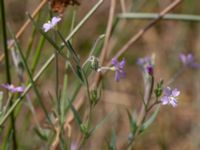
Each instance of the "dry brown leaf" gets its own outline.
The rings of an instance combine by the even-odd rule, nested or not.
[[[59,15],[63,15],[63,14],[65,10],[68,5],[79,5],[80,3],[76,0],[50,0],[50,3],[52,11],[61,14]]]

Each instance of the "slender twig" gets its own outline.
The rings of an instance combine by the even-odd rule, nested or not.
[[[105,59],[107,50],[109,45],[109,41],[112,29],[112,24],[114,19],[114,15],[116,4],[116,0],[111,0],[109,16],[108,21],[107,27],[106,31],[104,44],[102,50],[100,58],[100,63],[103,63]]]

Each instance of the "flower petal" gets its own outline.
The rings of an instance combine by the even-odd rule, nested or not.
[[[170,96],[172,93],[172,91],[170,87],[166,87],[164,90],[164,95],[166,96]]]
[[[179,91],[176,89],[175,88],[172,92],[172,96],[175,97],[179,96],[180,95],[180,91]]]
[[[112,65],[117,66],[118,62],[116,58],[112,58]]]
[[[188,54],[187,57],[187,62],[188,64],[194,62],[194,58],[192,54]]]
[[[186,57],[182,52],[179,56],[179,57],[183,64],[186,64]]]
[[[15,90],[17,92],[24,92],[25,89],[23,87],[19,86],[20,87],[16,87]]]
[[[177,100],[174,98],[173,98],[168,102],[174,107],[175,107],[179,104],[177,104]]]
[[[125,59],[123,59],[119,64],[120,69],[121,68],[125,68],[124,67],[126,63]]]
[[[115,80],[118,82],[120,79],[120,75],[118,71],[116,71],[115,74]]]
[[[57,23],[61,21],[61,18],[59,17],[53,17],[51,23],[54,27]]]
[[[165,105],[169,103],[169,98],[167,96],[163,96],[161,99],[162,106],[163,105]]]
[[[3,87],[11,92],[15,93],[16,92],[23,92],[24,90],[24,88],[20,86],[16,87],[15,87],[11,84],[2,84],[2,88]]]
[[[49,31],[52,27],[51,23],[45,23],[44,25],[43,23],[43,28],[44,32],[45,32]]]
[[[144,63],[144,59],[143,58],[139,58],[136,63],[140,66],[142,66]]]

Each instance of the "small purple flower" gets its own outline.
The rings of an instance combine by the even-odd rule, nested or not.
[[[166,87],[164,90],[164,94],[162,98],[161,99],[161,104],[164,105],[170,104],[174,107],[178,106],[177,105],[177,98],[180,94],[180,90],[179,92],[176,88],[172,90],[170,87]]]
[[[43,28],[44,32],[47,32],[51,29],[55,27],[53,26],[56,26],[59,21],[60,23],[61,19],[60,17],[53,17],[50,22],[49,20],[48,22],[43,24]]]
[[[125,71],[124,70],[124,69],[126,62],[124,58],[121,62],[118,62],[116,58],[113,58],[112,61],[113,68],[112,66],[111,70],[115,71],[115,79],[117,82],[121,79],[119,78],[124,78],[126,75]]]
[[[137,60],[137,64],[141,67],[144,72],[144,73],[148,73],[149,75],[153,75],[154,61],[154,57],[153,56],[149,57],[151,56],[147,56],[143,58],[140,58]]]
[[[143,58],[139,58],[137,61],[137,63],[139,66],[143,66],[148,64],[152,64],[152,57],[148,56],[147,56]]]
[[[193,55],[190,53],[186,55],[182,53],[179,55],[179,57],[180,59],[183,64],[183,65],[193,68],[199,68],[200,66],[200,64],[196,63]]]
[[[20,86],[15,87],[14,85],[10,84],[2,84],[2,88],[3,87],[13,93],[17,93],[18,92],[20,93],[24,92],[24,87]]]

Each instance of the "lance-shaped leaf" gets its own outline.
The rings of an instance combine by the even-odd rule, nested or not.
[[[77,123],[80,129],[81,129],[82,122],[80,116],[77,111],[74,107],[71,101],[71,100],[68,99],[68,103],[71,110],[74,116],[75,120]]]
[[[136,120],[132,117],[131,113],[127,110],[127,112],[128,116],[131,129],[131,134],[134,135],[135,135],[135,133],[137,129],[137,125]]]
[[[112,133],[110,142],[107,143],[108,149],[111,150],[116,150],[116,133],[114,129],[112,129]]]
[[[157,108],[152,114],[147,121],[144,122],[140,131],[140,133],[144,132],[149,126],[150,128],[150,126],[155,120],[157,116],[160,109],[160,107],[157,107]]]

